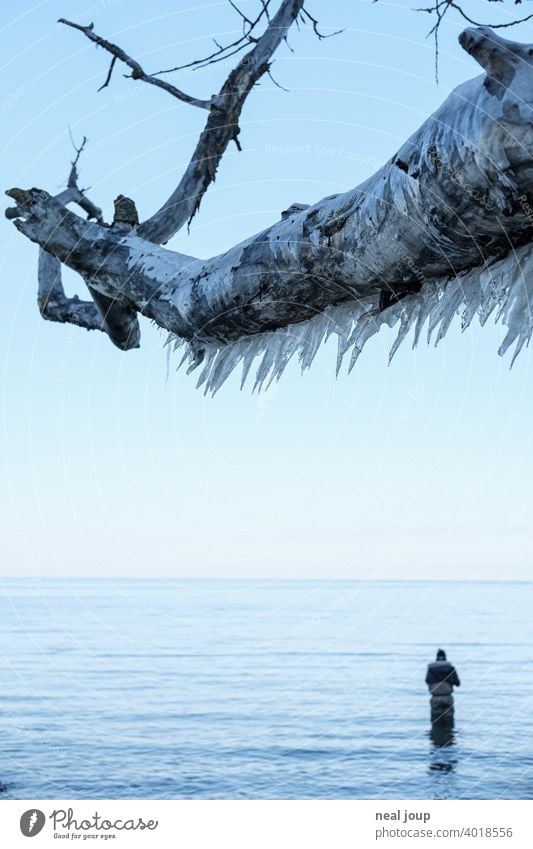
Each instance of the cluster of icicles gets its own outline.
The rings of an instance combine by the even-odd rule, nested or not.
[[[528,245],[511,252],[507,257],[483,269],[474,269],[451,280],[426,281],[418,294],[408,296],[381,312],[377,306],[378,296],[349,301],[326,309],[309,320],[272,331],[245,337],[229,344],[213,343],[205,345],[203,359],[199,359],[197,351],[184,339],[170,333],[167,342],[170,350],[185,349],[178,368],[187,363],[187,373],[201,368],[197,386],[214,395],[238,365],[242,364],[241,390],[252,371],[254,375],[253,391],[266,389],[281,376],[289,362],[296,356],[303,370],[309,368],[321,344],[334,334],[338,338],[337,375],[344,360],[349,358],[348,373],[352,370],[366,342],[385,325],[392,328],[399,323],[399,330],[389,355],[389,363],[410,329],[414,327],[413,347],[417,346],[424,324],[428,323],[428,343],[435,334],[435,345],[444,337],[454,317],[460,315],[462,330],[468,327],[476,313],[482,326],[495,310],[496,320],[507,326],[507,333],[498,352],[503,355],[512,343],[516,342],[511,364],[525,344],[529,343],[533,326],[533,245]]]

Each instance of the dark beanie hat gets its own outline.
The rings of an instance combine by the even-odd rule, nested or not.
[[[446,660],[446,654],[444,650],[440,649],[437,651],[436,658],[438,660]]]

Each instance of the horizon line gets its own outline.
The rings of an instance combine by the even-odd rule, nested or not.
[[[362,578],[318,577],[279,577],[255,576],[182,576],[98,575],[66,575],[62,576],[54,575],[0,575],[0,580],[12,581],[16,580],[33,581],[72,581],[102,580],[145,581],[220,581],[281,582],[310,582],[339,583],[344,582],[377,583],[481,583],[529,584],[533,583],[533,579],[475,578],[375,578],[368,577]]]

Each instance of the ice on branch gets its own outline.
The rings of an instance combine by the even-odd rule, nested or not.
[[[533,326],[533,244],[515,249],[511,255],[482,270],[475,269],[452,280],[437,279],[425,284],[418,294],[409,295],[381,312],[377,298],[366,298],[327,308],[308,321],[290,325],[275,331],[249,336],[230,344],[207,344],[200,353],[185,340],[170,333],[166,343],[173,350],[182,353],[178,368],[187,365],[187,373],[199,371],[197,386],[214,395],[236,368],[242,367],[241,389],[247,381],[255,392],[265,389],[280,378],[289,362],[296,358],[303,372],[310,367],[321,345],[333,335],[337,340],[337,375],[345,361],[349,372],[353,369],[367,341],[379,332],[382,326],[399,327],[389,355],[389,363],[409,332],[414,329],[412,347],[416,347],[425,327],[428,341],[437,345],[445,336],[454,318],[459,317],[463,331],[468,327],[476,315],[482,327],[491,315],[508,328],[499,350],[501,356],[515,343],[511,364],[531,337]]]

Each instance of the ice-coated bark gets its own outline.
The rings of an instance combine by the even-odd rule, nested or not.
[[[533,234],[533,48],[502,39],[486,28],[468,29],[461,36],[462,45],[488,72],[461,85],[377,173],[359,187],[283,216],[274,226],[208,261],[185,256],[155,245],[140,235],[142,227],[127,233],[83,221],[43,192],[12,190],[20,214],[15,223],[19,230],[83,276],[95,291],[153,319],[184,347],[191,368],[204,361],[200,381],[214,391],[241,359],[248,370],[255,355],[261,355],[256,385],[277,377],[290,357],[299,351],[304,366],[310,362],[322,338],[334,332],[339,336],[339,360],[351,349],[352,365],[365,342],[382,323],[400,323],[400,340],[414,324],[418,334],[425,319],[443,335],[458,310],[468,325],[476,311],[483,322],[494,309],[510,329],[503,348],[516,338],[518,349],[529,339],[532,324],[527,286],[533,262],[530,246]]]
[[[515,342],[514,359],[530,338],[533,325],[531,306],[533,299],[533,245],[524,245],[505,258],[484,269],[475,268],[453,279],[437,278],[424,285],[420,292],[408,296],[382,311],[374,297],[368,297],[327,308],[308,321],[288,325],[278,330],[244,337],[235,342],[222,345],[213,342],[204,346],[197,385],[214,394],[236,367],[242,366],[241,388],[253,373],[252,389],[262,390],[279,378],[291,360],[297,359],[303,371],[310,367],[322,343],[335,336],[337,341],[337,374],[344,361],[348,361],[348,372],[353,368],[366,342],[384,326],[399,328],[389,355],[389,362],[408,333],[413,330],[413,348],[419,343],[423,328],[427,324],[427,341],[441,342],[455,316],[460,316],[462,330],[467,328],[476,314],[482,326],[491,315],[509,328],[498,353],[503,354]],[[200,365],[197,351],[183,338],[170,334],[167,344],[174,350],[183,352],[179,366],[188,365],[190,372]]]

